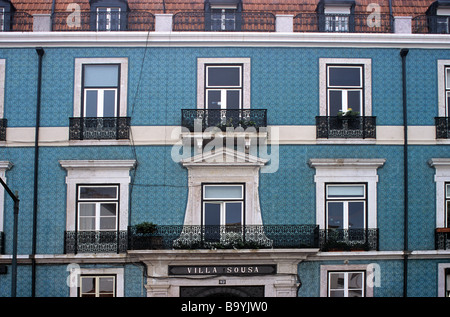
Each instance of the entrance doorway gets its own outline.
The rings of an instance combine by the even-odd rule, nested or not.
[[[264,297],[264,286],[206,286],[204,287],[180,287],[180,297]]]

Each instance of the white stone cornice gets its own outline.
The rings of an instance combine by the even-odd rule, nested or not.
[[[101,169],[116,169],[123,168],[130,169],[134,167],[136,162],[135,160],[60,160],[59,162],[62,167],[66,169],[86,169],[90,168]]]
[[[259,47],[263,46],[280,47],[356,47],[411,48],[448,48],[450,44],[450,35],[437,34],[350,33],[320,33],[312,32],[308,33],[294,32],[145,32],[120,31],[116,32],[3,32],[0,36],[0,48],[15,47],[78,47],[82,46],[91,47],[141,47],[164,46],[179,47],[243,46],[248,47],[254,46]]]
[[[309,163],[311,167],[317,168],[326,167],[324,168],[342,167],[353,168],[351,167],[358,168],[377,168],[381,166],[385,163],[386,159],[338,159],[340,158],[332,159],[322,159],[310,159]]]

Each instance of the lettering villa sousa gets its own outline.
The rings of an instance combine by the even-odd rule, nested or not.
[[[239,265],[226,266],[221,265],[217,266],[169,266],[169,274],[172,275],[252,275],[275,274],[276,272],[276,266],[272,265]]]
[[[0,0],[0,177],[8,187],[0,186],[0,297],[257,297],[450,297],[450,0],[288,0]],[[20,198],[20,218],[15,222],[14,201],[9,194],[17,191]],[[211,306],[192,306],[185,309],[213,311]]]

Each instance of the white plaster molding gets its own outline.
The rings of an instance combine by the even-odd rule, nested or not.
[[[337,271],[341,272],[350,271],[365,271],[365,278],[364,287],[365,285],[364,297],[373,297],[373,288],[374,284],[372,279],[373,277],[370,271],[370,264],[352,265],[345,264],[347,265],[320,265],[320,297],[328,297],[328,271]]]
[[[76,216],[76,198],[77,184],[119,184],[120,199],[119,210],[119,230],[126,230],[128,225],[129,188],[130,180],[129,171],[134,167],[136,162],[132,160],[61,160],[59,162],[62,167],[67,170],[67,175],[66,179],[67,189],[66,209],[67,214],[66,219],[66,230],[71,231],[75,230]]]
[[[116,281],[115,289],[116,297],[124,297],[124,268],[90,268],[68,267],[68,270],[71,269],[70,276],[71,285],[68,285],[69,289],[70,297],[78,297],[78,287],[79,279],[80,275],[115,275]]]
[[[377,228],[377,184],[378,180],[377,169],[385,164],[385,159],[311,159],[308,164],[317,170],[314,179],[316,186],[316,224],[318,224],[320,229],[325,229],[325,183],[367,183],[367,206],[368,228]]]
[[[197,61],[197,109],[204,109],[205,95],[205,64],[242,64],[243,80],[243,100],[242,109],[250,109],[251,87],[251,62],[250,58],[198,58]]]
[[[259,197],[259,170],[268,161],[251,155],[225,148],[221,148],[217,150],[205,153],[201,153],[196,156],[181,160],[181,164],[188,169],[188,181],[189,189],[184,224],[187,225],[201,225],[202,201],[201,193],[202,184],[207,183],[241,183],[245,184],[245,223],[251,225],[262,225],[262,221]]]
[[[5,210],[4,212],[5,202],[5,191],[3,186],[0,186],[0,232],[2,232],[4,227],[4,216]],[[13,164],[11,162],[7,161],[0,161],[0,176],[5,183],[6,183],[6,171],[12,168]]]
[[[445,183],[450,181],[450,158],[433,158],[428,161],[430,166],[435,168],[435,175],[434,179],[436,184],[436,228],[442,228],[446,227],[445,218],[446,207],[445,206]]]
[[[446,111],[446,107],[445,86],[445,68],[446,66],[450,66],[450,60],[438,60],[437,63],[437,73],[438,79],[437,77],[438,89],[438,115],[439,117],[443,117],[447,116]]]
[[[119,116],[123,117],[127,116],[127,112],[128,74],[128,58],[75,58],[74,81],[74,89],[73,112],[73,117],[80,117],[82,105],[81,106],[82,84],[82,66],[85,64],[120,64],[120,71],[119,88],[120,92],[119,96]]]

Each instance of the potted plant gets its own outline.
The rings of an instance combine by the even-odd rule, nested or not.
[[[135,225],[135,234],[133,238],[134,245],[136,249],[161,249],[163,245],[163,239],[161,235],[156,235],[157,231],[157,225],[151,222],[143,222]]]
[[[353,111],[352,108],[348,108],[348,110],[346,111],[342,111],[342,110],[338,112],[338,118],[343,119],[355,119],[360,113],[356,111]]]
[[[137,233],[144,234],[146,234],[151,233],[149,234],[155,233],[157,229],[157,225],[151,222],[143,222],[141,223],[140,223],[135,226],[136,232]]]

